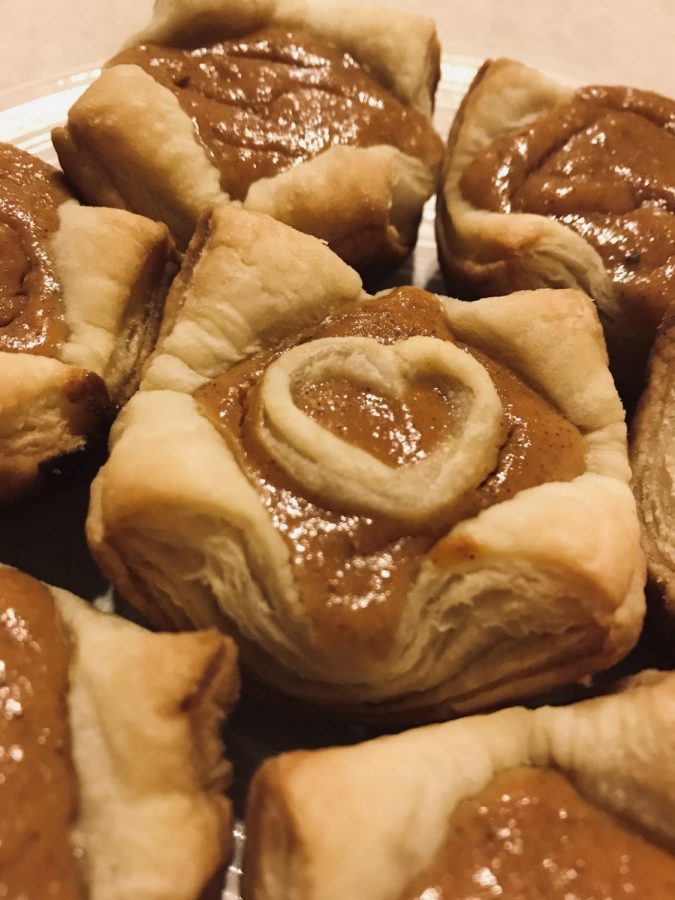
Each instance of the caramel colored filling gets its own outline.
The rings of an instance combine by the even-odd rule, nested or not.
[[[413,533],[404,524],[386,518],[329,510],[278,467],[257,441],[255,423],[259,408],[258,385],[267,367],[287,346],[273,353],[259,354],[201,388],[195,396],[202,413],[219,429],[262,501],[279,533],[288,544],[301,599],[316,626],[316,633],[328,639],[332,655],[362,653],[378,656],[387,652],[408,592],[426,553],[455,523],[526,488],[551,480],[568,481],[584,471],[585,445],[577,429],[503,365],[468,347],[464,348],[487,367],[504,406],[504,435],[497,466],[488,479],[424,530]],[[403,401],[394,401],[339,379],[304,387],[299,396],[301,407],[328,429],[393,466],[412,464],[417,455],[430,452],[453,419],[434,384],[415,384]],[[347,305],[297,340],[346,336],[372,337],[386,345],[418,334],[454,341],[438,299],[416,288],[399,288],[383,297]]]
[[[402,104],[374,80],[351,57],[327,41],[306,32],[270,27],[240,39],[220,42],[208,47],[188,50],[152,45],[129,48],[110,61],[110,65],[135,63],[176,96],[182,108],[192,119],[197,135],[220,172],[222,189],[236,199],[244,199],[251,184],[313,157],[333,145],[369,146],[388,143],[434,167],[439,163],[442,150],[440,139],[424,116]]]
[[[76,815],[77,793],[69,746],[70,740],[66,703],[70,652],[51,593],[40,583],[14,570],[0,568],[0,811],[0,896],[30,900],[76,900],[84,895],[76,859],[68,835]]]
[[[671,287],[675,263],[675,102],[651,93],[618,87],[588,87],[580,90],[533,123],[529,128],[500,137],[476,157],[463,173],[460,186],[466,198],[478,207],[494,211],[535,213],[555,218],[581,235],[598,252],[626,307],[633,310],[637,321],[649,319],[655,328],[673,296]]]
[[[483,791],[459,804],[451,820],[448,837],[428,871],[420,875],[399,900],[590,900],[664,900],[675,897],[675,861],[672,856],[651,844],[614,817],[588,802],[565,776],[552,769],[522,768],[499,774]]]
[[[50,236],[58,229],[58,206],[70,198],[61,175],[57,170],[27,153],[7,144],[0,144],[0,351],[32,352],[53,357],[67,336],[61,288],[49,249]]]
[[[351,444],[365,450],[381,461],[393,466],[399,466],[425,457],[433,450],[453,416],[446,397],[438,388],[428,384],[410,389],[402,399],[383,396],[372,390],[362,388],[346,379],[333,379],[329,381],[304,386],[296,399],[299,408],[337,436],[346,438]]]

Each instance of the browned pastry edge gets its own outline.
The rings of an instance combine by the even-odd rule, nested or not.
[[[630,456],[633,473],[633,486],[642,528],[643,545],[647,559],[649,580],[649,596],[660,606],[670,627],[675,627],[675,572],[660,548],[665,540],[673,541],[672,505],[675,500],[670,496],[661,498],[659,512],[672,512],[660,525],[666,530],[659,533],[658,523],[654,522],[655,505],[658,501],[659,487],[666,492],[670,483],[666,478],[661,486],[659,476],[663,472],[675,417],[675,406],[673,399],[675,372],[675,303],[664,316],[650,357],[647,374],[647,386],[640,400],[631,427]]]

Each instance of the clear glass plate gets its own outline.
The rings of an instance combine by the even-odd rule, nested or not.
[[[97,457],[90,460],[71,478],[39,498],[0,512],[0,541],[4,560],[39,578],[72,591],[106,609],[112,609],[111,594],[86,549],[84,530],[89,484],[106,451],[102,447]],[[251,775],[265,757],[288,750],[358,742],[378,733],[364,726],[319,721],[262,696],[244,696],[228,728],[228,754],[234,764],[235,780],[232,793],[239,814]],[[43,82],[29,84],[0,94],[0,141],[12,143],[48,162],[58,164],[50,137],[51,129],[65,121],[68,110],[101,71],[96,67]],[[438,270],[434,232],[435,200],[431,199],[425,208],[416,249],[410,260],[389,280],[391,284],[410,284],[442,291],[443,287]],[[435,125],[444,138],[457,107],[482,60],[460,56],[444,56],[436,102]],[[227,875],[222,900],[240,900],[239,888],[244,835],[241,821],[235,827],[236,854]]]

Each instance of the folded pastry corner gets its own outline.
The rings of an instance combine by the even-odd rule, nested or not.
[[[589,86],[575,90],[563,87],[527,66],[505,59],[486,62],[476,76],[456,116],[449,135],[438,198],[436,227],[440,260],[450,289],[467,298],[542,287],[570,287],[582,289],[596,301],[618,377],[629,382],[639,379],[657,327],[672,298],[669,271],[675,227],[668,199],[675,183],[675,102],[650,92],[621,87]]]
[[[230,765],[224,757],[219,730],[237,698],[238,680],[235,644],[214,630],[182,635],[153,634],[114,616],[100,613],[68,592],[52,588],[12,568],[0,566],[0,655],[2,682],[0,729],[0,806],[13,814],[0,817],[0,891],[13,896],[153,900],[197,900],[214,874],[225,864],[231,849],[231,807],[223,792],[230,784]]]
[[[82,207],[72,197],[59,171],[14,146],[1,144],[0,149],[0,242],[3,256],[0,289],[0,502],[14,499],[38,483],[51,469],[59,467],[63,457],[83,449],[90,437],[105,429],[111,410],[125,402],[138,385],[141,367],[154,345],[173,268],[173,250],[165,226],[122,210]]]
[[[322,243],[265,216],[224,205],[201,224],[169,298],[167,324],[138,393],[126,407],[111,433],[111,456],[93,484],[88,523],[89,545],[104,571],[129,601],[162,627],[217,625],[238,639],[244,666],[253,678],[311,704],[371,719],[438,718],[529,695],[586,677],[620,659],[637,639],[644,612],[644,565],[627,458],[624,413],[608,370],[605,346],[593,303],[580,292],[543,290],[467,303],[404,287],[372,297],[362,293],[360,279]]]
[[[643,542],[646,554],[651,587],[671,623],[675,622],[675,554],[673,546],[673,535],[675,531],[675,515],[671,468],[671,458],[675,424],[675,306],[672,306],[664,317],[650,357],[647,385],[631,425],[631,461],[633,472],[633,485],[642,526]]]
[[[243,900],[331,900],[357,896],[361,900],[448,900],[460,897],[579,897],[632,895],[655,900],[672,896],[675,889],[675,742],[675,674],[657,672],[616,694],[562,708],[514,709],[419,729],[349,747],[291,753],[266,761],[253,779],[247,806]]]
[[[201,214],[218,201],[234,200],[327,241],[345,260],[373,279],[398,265],[414,246],[423,204],[435,191],[443,147],[431,124],[433,100],[440,71],[440,48],[431,19],[368,5],[320,6],[276,0],[243,4],[237,0],[158,0],[152,22],[119,53],[70,111],[66,127],[55,129],[53,140],[63,168],[89,201],[127,208],[166,222],[181,247],[187,246]]]

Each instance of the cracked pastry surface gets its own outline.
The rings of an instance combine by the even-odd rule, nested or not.
[[[469,305],[407,287],[372,298],[361,294],[359,279],[322,244],[260,215],[221,206],[201,225],[168,301],[169,320],[138,394],[114,429],[110,459],[94,484],[88,524],[90,547],[115,585],[152,620],[177,627],[216,622],[240,641],[244,665],[255,678],[306,701],[371,717],[447,715],[578,678],[623,655],[636,638],[643,615],[643,563],[628,476],[623,413],[609,374],[599,328],[589,301],[576,292],[531,292]],[[595,506],[593,535],[581,524]],[[148,463],[158,442],[164,448],[161,462]]]
[[[510,900],[583,900],[590,897],[664,899],[675,890],[674,832],[675,776],[671,759],[675,703],[675,676],[671,673],[643,673],[619,693],[566,707],[518,708],[419,729],[349,747],[286,754],[266,761],[255,776],[247,805],[243,897],[247,900],[328,900],[357,895],[365,900],[484,900],[498,896]]]
[[[166,221],[181,245],[187,245],[200,214],[215,202],[232,199],[324,239],[346,260],[373,277],[401,261],[413,246],[423,203],[433,192],[443,149],[429,119],[439,68],[439,52],[432,21],[406,13],[396,14],[375,7],[315,9],[308,4],[255,3],[249,11],[233,0],[184,4],[160,0],[150,26],[109,63],[101,77],[71,110],[66,128],[54,131],[54,142],[63,167],[87,198],[129,208]],[[200,24],[210,17],[214,20],[208,30]]]
[[[675,102],[653,93],[622,87],[590,86],[571,92],[518,63],[503,60],[486,64],[476,78],[457,117],[449,139],[437,226],[441,258],[448,277],[470,294],[489,292],[496,286],[581,286],[596,300],[607,331],[611,351],[637,354],[636,365],[641,365],[662,316],[671,301],[672,239],[675,232],[672,195],[675,184]],[[493,101],[499,91],[507,98],[502,108]]]
[[[0,392],[0,501],[13,499],[39,482],[53,460],[82,449],[90,436],[101,430],[112,407],[125,401],[138,383],[141,366],[155,342],[168,282],[170,247],[165,227],[122,211],[82,208],[72,197],[61,174],[48,164],[10,145],[1,144],[0,149],[0,361],[2,388]]]
[[[131,896],[153,900],[197,900],[230,851],[230,804],[222,792],[229,785],[230,771],[219,738],[220,725],[237,698],[236,651],[232,642],[214,631],[183,635],[155,635],[116,617],[99,613],[71,594],[48,586],[12,568],[0,565],[0,804],[13,812],[0,821],[0,891],[11,897],[116,900]]]

